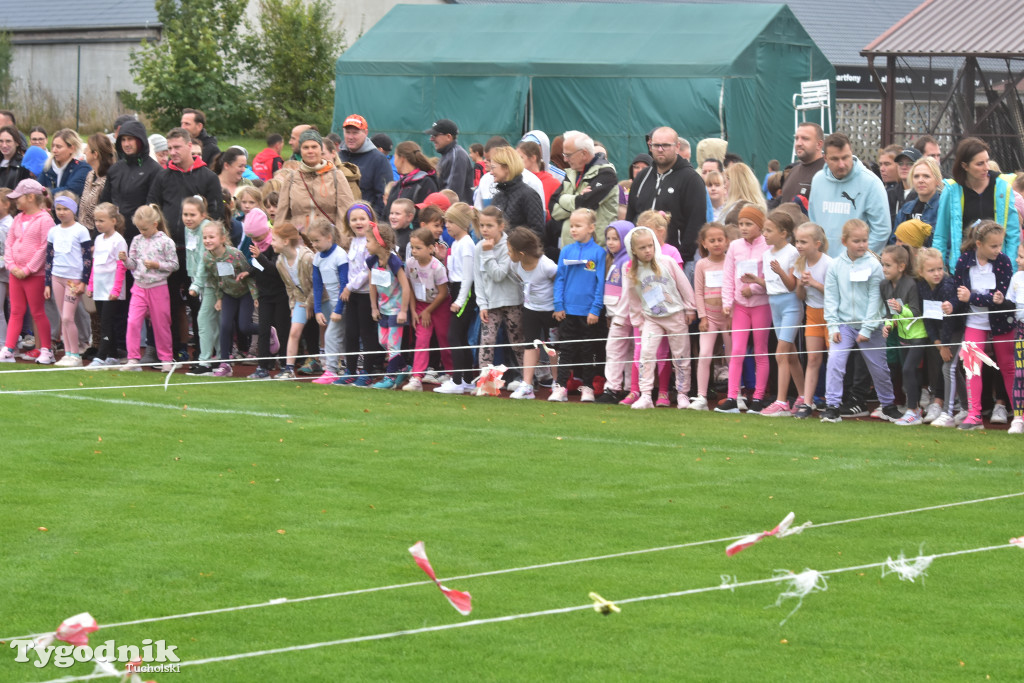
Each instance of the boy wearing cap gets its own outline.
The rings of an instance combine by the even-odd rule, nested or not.
[[[359,168],[361,176],[359,182],[362,199],[370,204],[377,216],[383,216],[385,207],[383,199],[385,187],[392,179],[392,168],[387,158],[373,143],[368,137],[368,125],[365,119],[357,114],[351,114],[343,122],[344,143],[337,152],[343,162],[353,163]]]
[[[424,133],[430,136],[431,141],[441,157],[438,169],[438,176],[443,189],[452,189],[458,196],[460,201],[472,204],[473,200],[472,182],[474,177],[473,168],[473,162],[467,151],[456,143],[458,132],[457,124],[448,119],[439,119],[428,129]]]

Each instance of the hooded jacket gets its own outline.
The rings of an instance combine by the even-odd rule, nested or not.
[[[869,227],[869,249],[878,254],[884,248],[892,231],[891,220],[887,195],[881,179],[866,168],[855,155],[851,171],[841,179],[835,178],[827,164],[813,178],[809,203],[809,219],[822,226],[829,243],[829,255],[834,259],[847,251],[841,241],[842,227],[849,219],[862,219]]]
[[[150,186],[146,202],[157,204],[161,208],[172,238],[178,248],[185,248],[185,234],[181,214],[182,201],[185,197],[198,195],[204,197],[207,203],[207,215],[217,219],[224,214],[220,179],[200,158],[194,160],[190,169],[186,171],[169,162],[167,168],[159,171]]]
[[[397,184],[389,194],[389,198],[385,213],[380,217],[383,221],[388,219],[391,206],[396,199],[403,198],[410,199],[415,204],[421,203],[428,195],[439,191],[440,189],[435,171],[426,172],[419,169],[415,170],[401,177]]]
[[[938,207],[940,202],[943,187],[941,185],[925,205],[919,217],[913,214],[913,210],[919,200],[916,191],[912,191],[904,203],[900,206],[895,220],[894,231],[901,223],[916,218],[933,227],[932,235],[928,237],[923,246],[928,247],[932,246],[934,230],[937,221]],[[894,244],[895,236],[889,241]]]
[[[474,177],[472,160],[467,151],[454,141],[442,150],[437,150],[441,157],[437,170],[441,185],[441,189],[450,189],[456,192],[461,201],[472,204],[473,200],[472,184]]]
[[[593,210],[596,214],[594,239],[599,245],[604,245],[604,232],[611,221],[617,219],[618,205],[618,181],[614,166],[609,162],[604,154],[597,153],[581,174],[571,169],[566,169],[566,177],[562,184],[561,193],[551,206],[551,214],[552,218],[563,222],[562,227],[561,243],[564,248],[574,242],[569,231],[569,219],[572,212],[577,209],[585,208]],[[589,187],[589,192],[582,192]]]
[[[339,158],[343,161],[355,164],[360,170],[360,179],[359,183],[362,199],[371,205],[378,217],[382,217],[385,208],[383,198],[385,188],[392,176],[392,169],[387,157],[374,146],[368,136],[360,148],[354,152],[342,145],[338,151]]]
[[[204,127],[196,140],[202,145],[201,157],[205,164],[211,165],[214,159],[220,152],[216,137],[209,134],[204,125]]]
[[[283,165],[283,160],[279,153],[273,148],[268,147],[259,152],[253,159],[252,166],[254,173],[265,182],[268,182],[273,176]]]
[[[135,211],[146,202],[151,184],[158,173],[163,170],[159,163],[150,156],[148,139],[144,125],[138,121],[132,120],[122,125],[115,143],[118,159],[107,171],[105,186],[99,196],[98,203],[110,202],[117,206],[125,221],[125,239],[130,244],[133,237],[139,233],[132,220]],[[121,144],[126,135],[135,138],[139,143],[139,150],[133,155],[126,155]]]
[[[630,189],[627,204],[626,220],[635,222],[637,217],[646,210],[659,210],[667,212],[671,215],[665,243],[677,246],[685,262],[694,261],[697,248],[697,238],[701,228],[707,220],[707,209],[709,201],[703,179],[686,159],[679,155],[673,166],[663,174],[659,174],[656,166],[651,166],[637,174]]]
[[[946,186],[941,193],[933,233],[932,246],[941,252],[950,272],[954,270],[960,257],[963,232],[963,210],[964,198],[963,187],[951,180],[946,179]],[[1000,175],[995,178],[994,207],[995,221],[1004,227],[1005,233],[1003,253],[1007,255],[1011,264],[1011,273],[1016,271],[1016,257],[1021,235],[1019,219],[1013,198],[1012,175]]]

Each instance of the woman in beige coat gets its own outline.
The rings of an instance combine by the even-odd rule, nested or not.
[[[302,233],[318,217],[324,218],[334,225],[340,222],[354,199],[347,177],[333,164],[325,159],[322,137],[316,130],[308,129],[301,134],[299,141],[300,161],[297,166],[280,174],[282,182],[275,221],[290,221]]]

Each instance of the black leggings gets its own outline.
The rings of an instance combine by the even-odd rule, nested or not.
[[[290,328],[290,310],[288,298],[286,292],[277,295],[265,296],[259,296],[258,318],[259,322],[259,334],[257,342],[257,352],[260,359],[259,366],[268,371],[273,370],[275,361],[270,358],[270,348],[271,328],[276,329],[280,346],[278,357],[285,357]]]
[[[560,346],[558,373],[557,381],[560,386],[565,387],[571,373],[585,385],[592,388],[597,369],[596,360],[604,344],[599,337],[603,328],[598,325],[588,325],[586,316],[568,315],[559,323],[559,341],[571,341]]]
[[[236,298],[226,294],[221,298],[220,325],[220,342],[221,360],[229,360],[236,324],[240,333],[253,334],[258,332],[258,326],[252,322],[254,303],[250,294],[246,293],[242,298]]]
[[[358,356],[360,352],[360,341],[362,345],[363,365],[364,373],[370,375],[379,375],[383,370],[384,354],[379,342],[377,325],[373,320],[369,294],[365,293],[351,292],[344,309],[343,318],[345,326],[345,363],[347,375],[356,375]]]
[[[907,410],[912,410],[918,405],[920,393],[919,368],[926,353],[935,348],[927,339],[916,339],[902,345],[901,350],[903,357],[902,372],[903,388],[906,398]]]
[[[95,301],[100,321],[100,336],[96,357],[102,360],[118,356],[118,352],[126,347],[125,338],[128,304],[127,300]]]
[[[452,347],[467,347],[470,328],[477,315],[477,306],[474,293],[471,291],[461,314],[453,314],[450,319],[448,334],[448,344]],[[451,375],[454,382],[458,384],[464,381],[464,377],[473,373],[473,361],[472,350],[468,348],[452,348],[451,353],[453,368]],[[461,287],[461,282],[449,282],[452,301],[457,300]]]

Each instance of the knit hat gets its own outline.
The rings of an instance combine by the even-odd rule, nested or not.
[[[745,218],[755,223],[762,230],[765,218],[764,214],[760,209],[753,205],[743,206],[739,213],[738,219],[742,219]]]
[[[41,175],[49,156],[45,150],[35,146],[30,146],[25,152],[20,165],[29,170],[37,177]]]
[[[323,139],[319,132],[311,128],[309,128],[302,133],[299,137],[299,147],[306,141],[313,140],[322,145],[323,143]]]
[[[258,208],[254,208],[247,213],[243,222],[243,229],[245,234],[249,236],[260,250],[263,251],[269,246],[271,239],[268,218],[265,212]]]
[[[894,235],[901,242],[915,248],[919,248],[923,246],[928,237],[932,234],[933,227],[921,220],[917,219],[911,219],[900,224],[896,229]]]
[[[160,152],[168,150],[167,138],[159,134],[153,134],[149,136],[148,140],[150,147],[153,152]]]

